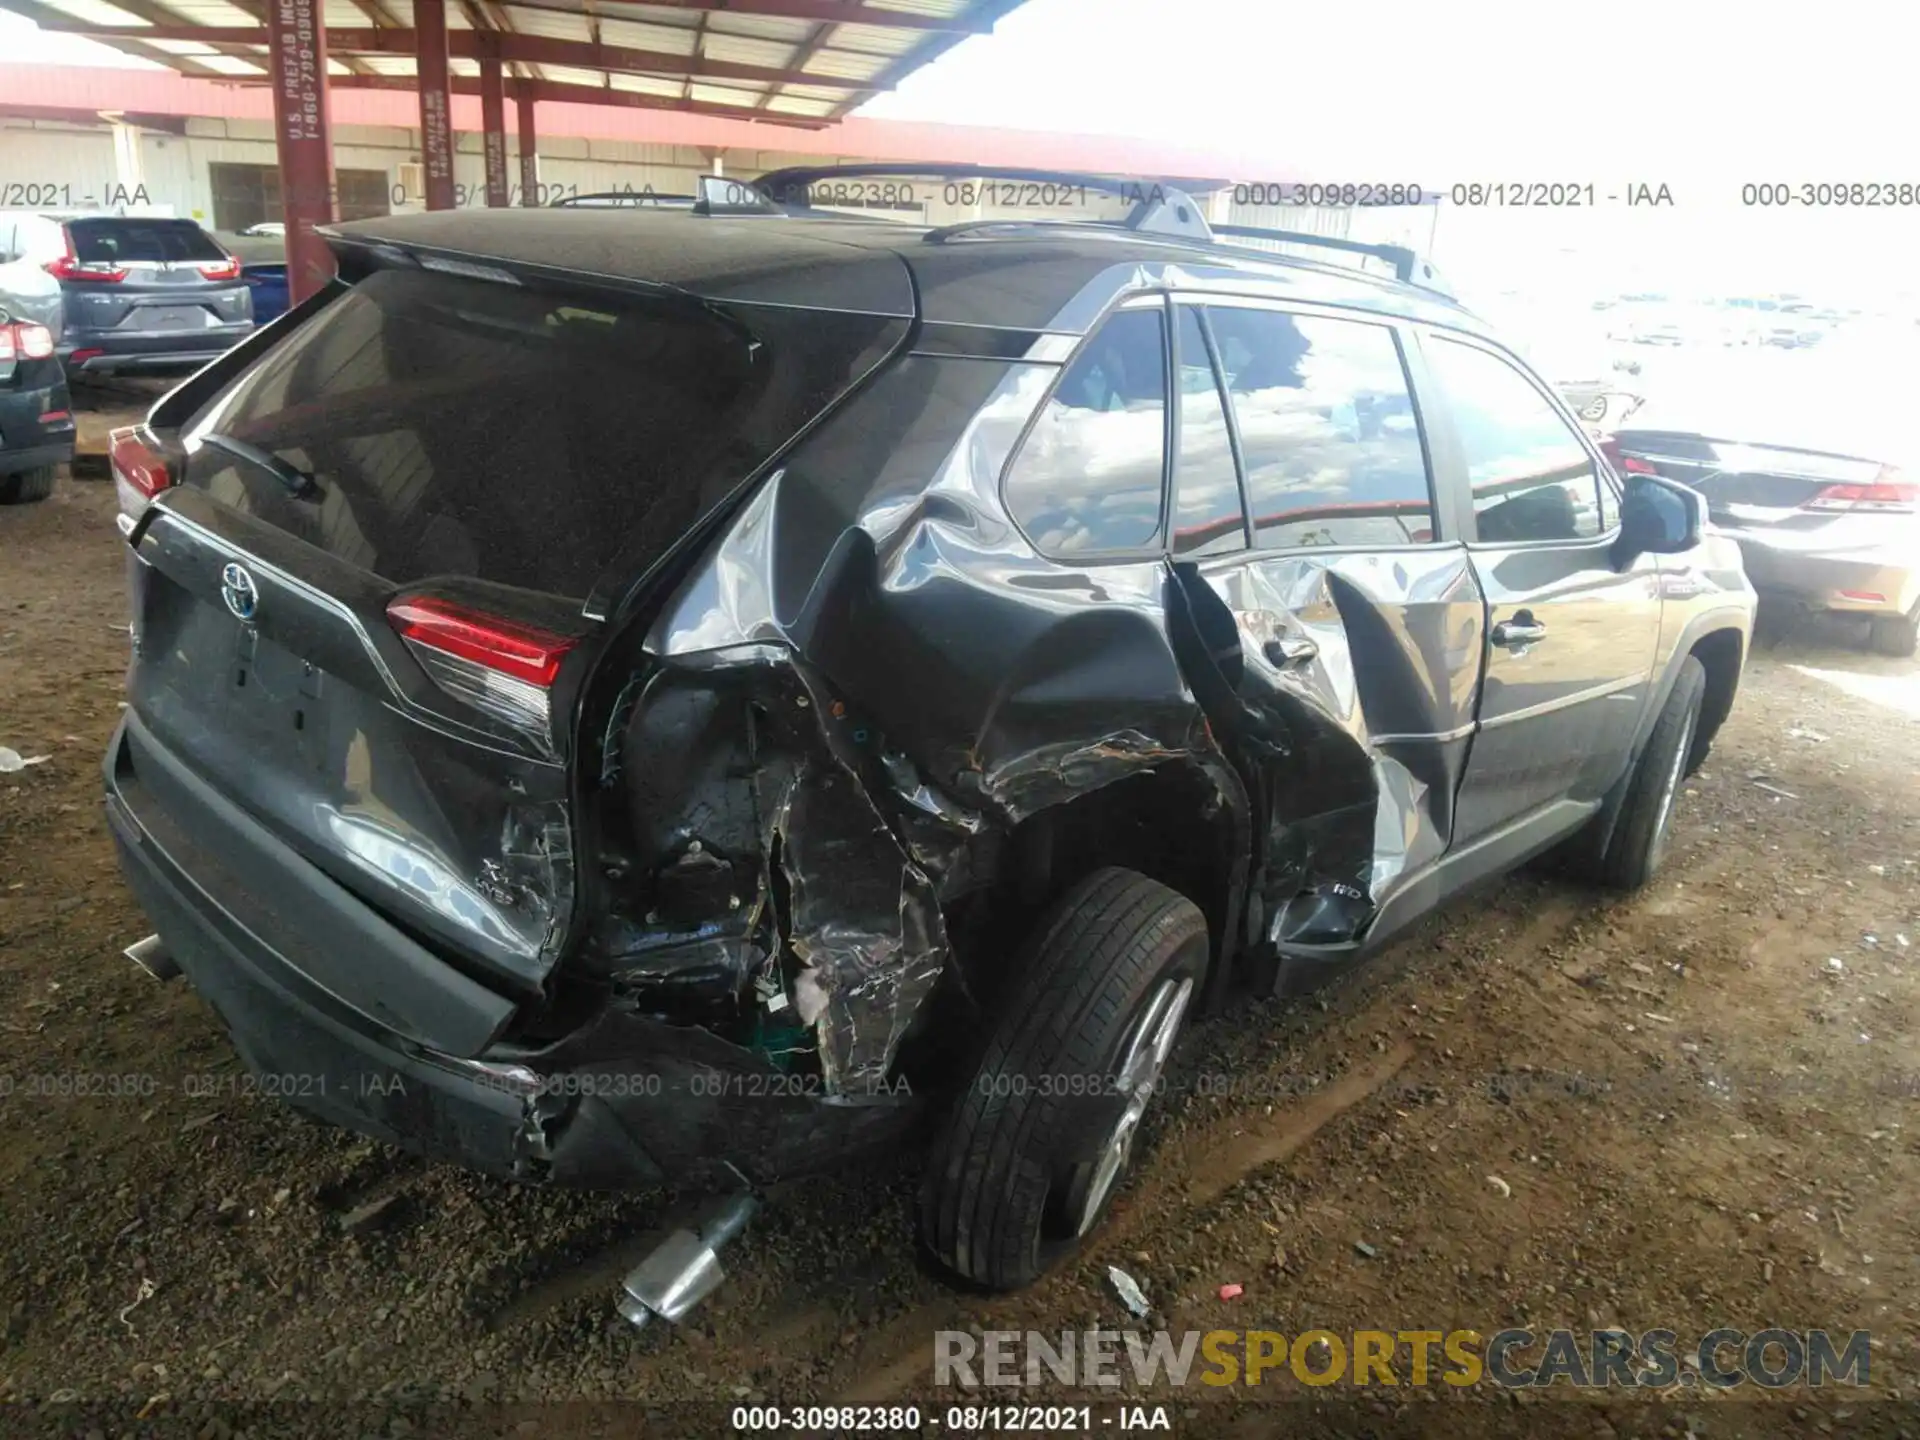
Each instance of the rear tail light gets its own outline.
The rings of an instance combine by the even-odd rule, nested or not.
[[[22,359],[49,359],[55,352],[52,332],[45,326],[32,322],[14,322],[0,325],[0,363]]]
[[[122,515],[136,520],[154,497],[174,483],[167,464],[151,431],[144,424],[114,429],[109,435],[109,461]]]
[[[198,267],[200,274],[208,280],[221,281],[237,279],[240,274],[240,264],[237,258],[229,257],[224,261],[200,263]]]
[[[1598,447],[1608,460],[1616,472],[1623,475],[1632,474],[1655,475],[1659,473],[1653,465],[1637,456],[1628,454],[1623,451],[1617,438],[1609,436],[1598,440]]]
[[[1832,484],[1824,487],[1805,505],[1806,509],[1830,512],[1913,513],[1920,502],[1920,485],[1899,479],[1899,471],[1887,466],[1873,482],[1866,484]]]
[[[402,597],[391,602],[386,611],[390,624],[407,643],[431,679],[443,690],[489,715],[550,741],[550,691],[566,656],[579,641],[447,601],[425,597]]]
[[[128,273],[126,269],[109,261],[95,262],[82,262],[77,258],[70,234],[66,239],[66,254],[45,264],[46,271],[58,280],[106,283],[122,282]]]
[[[73,365],[78,365],[105,354],[105,350],[98,348],[84,348],[75,350],[68,356],[68,364]]]

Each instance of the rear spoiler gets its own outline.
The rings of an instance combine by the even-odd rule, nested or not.
[[[731,213],[772,212],[789,214],[810,212],[813,187],[822,182],[883,176],[926,176],[944,179],[981,179],[1066,185],[1129,200],[1132,208],[1118,221],[1078,220],[1043,222],[972,221],[936,229],[927,238],[936,241],[1010,223],[1118,229],[1240,249],[1253,247],[1231,245],[1237,239],[1260,240],[1360,255],[1386,263],[1401,282],[1453,299],[1454,293],[1431,263],[1411,248],[1297,231],[1209,223],[1202,206],[1183,189],[1158,182],[1070,171],[954,163],[874,163],[788,168],[766,173],[750,184],[765,205],[736,207]],[[727,182],[736,190],[747,188],[740,182]]]

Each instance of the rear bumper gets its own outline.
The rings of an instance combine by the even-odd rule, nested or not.
[[[70,373],[127,373],[198,368],[247,337],[255,329],[252,322],[197,331],[67,331],[58,349]]]
[[[55,385],[16,390],[0,390],[0,475],[10,475],[47,466],[70,463],[74,451],[75,427],[64,382]],[[65,418],[45,422],[40,417],[50,412],[62,414]]]
[[[568,1039],[536,1051],[493,1047],[470,1059],[432,1051],[354,1009],[320,986],[302,965],[303,948],[374,947],[377,964],[404,955],[412,942],[366,906],[350,933],[313,934],[288,913],[311,906],[288,902],[303,866],[316,888],[333,883],[272,838],[224,828],[216,808],[201,807],[162,772],[178,764],[156,750],[130,717],[116,730],[105,761],[106,808],[125,877],[180,969],[221,1018],[261,1089],[327,1121],[422,1154],[511,1179],[596,1188],[632,1188],[671,1179],[697,1183],[736,1168],[758,1184],[840,1164],[853,1152],[895,1145],[919,1115],[909,1096],[828,1098],[709,1032],[607,1010]],[[448,1005],[472,1005],[465,978],[444,964]],[[278,889],[259,888],[270,881],[263,864],[279,871]],[[252,897],[275,894],[271,908]]]
[[[1820,610],[1864,614],[1905,614],[1920,598],[1920,564],[1876,549],[1829,552],[1785,548],[1734,531],[1749,580],[1760,596]]]

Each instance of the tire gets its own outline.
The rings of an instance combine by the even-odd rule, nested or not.
[[[1703,665],[1691,655],[1684,660],[1672,690],[1630,778],[1626,795],[1599,867],[1601,884],[1628,891],[1643,886],[1655,873],[1664,857],[1674,799],[1696,749],[1696,734],[1707,680]]]
[[[0,504],[31,503],[45,500],[53,493],[57,469],[51,465],[0,477]]]
[[[922,1240],[940,1264],[967,1281],[996,1291],[1024,1287],[1071,1253],[1098,1225],[1125,1177],[1141,1117],[1157,1091],[1159,1074],[1203,982],[1209,945],[1206,921],[1194,903],[1158,882],[1126,869],[1106,868],[1089,875],[1060,897],[1033,932],[1018,982],[974,1076],[929,1155],[919,1203]]]
[[[1871,623],[1869,641],[1872,650],[1878,654],[1900,658],[1911,658],[1920,646],[1920,604],[1903,616],[1876,616]]]

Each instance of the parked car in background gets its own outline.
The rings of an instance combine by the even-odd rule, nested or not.
[[[0,228],[13,227],[13,248],[61,282],[65,323],[56,338],[57,351],[71,373],[174,372],[196,368],[249,334],[254,326],[251,293],[241,278],[240,262],[191,219],[54,212],[0,211]]]
[[[253,319],[256,326],[268,324],[288,308],[289,292],[284,226],[255,226],[239,232],[212,232],[216,240],[240,262],[240,277],[251,293]]]
[[[1678,793],[1734,704],[1754,605],[1737,556],[1684,485],[1618,476],[1550,387],[1404,250],[1366,247],[1397,279],[1233,244],[1244,237],[1324,249],[1325,237],[1210,226],[1187,195],[1136,200],[1126,223],[985,221],[935,228],[765,203],[760,214],[576,207],[387,216],[333,231],[340,276],[301,324],[261,333],[172,392],[111,444],[129,547],[133,661],[103,780],[124,872],[158,931],[132,953],[207,995],[253,1069],[312,1078],[288,1098],[339,1124],[525,1181],[610,1188],[678,1179],[773,1182],[930,1132],[920,1233],[946,1268],[983,1287],[1019,1287],[1073,1253],[1119,1193],[1184,1022],[1341,974],[1443,900],[1558,844],[1594,883],[1631,889],[1660,867]],[[778,174],[768,197],[876,168]],[[628,1278],[623,1314],[649,1314],[652,1262]]]
[[[1662,385],[1613,437],[1624,469],[1680,480],[1705,496],[1713,523],[1739,541],[1749,579],[1764,599],[1783,606],[1867,616],[1873,648],[1888,655],[1911,656],[1920,642],[1920,450],[1912,417],[1912,378],[1920,372],[1920,345],[1885,328],[1857,326],[1801,356],[1768,352],[1662,376]]]
[[[4,224],[0,224],[0,504],[39,501],[51,494],[59,466],[71,463],[76,429],[63,368],[55,353],[54,337],[61,326],[62,299],[59,284],[30,261],[12,257]]]

